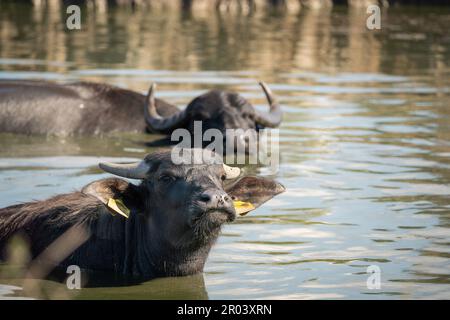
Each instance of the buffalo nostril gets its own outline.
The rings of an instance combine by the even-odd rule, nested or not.
[[[209,194],[205,193],[204,193],[200,195],[200,201],[207,202],[211,201],[211,196]]]

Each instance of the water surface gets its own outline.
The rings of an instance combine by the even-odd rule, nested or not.
[[[59,7],[36,8],[2,2],[0,6],[0,78],[35,79],[61,81],[83,80],[103,82],[145,92],[151,82],[158,82],[158,96],[183,107],[194,97],[213,87],[240,92],[260,109],[267,107],[256,80],[265,80],[277,95],[285,110],[285,118],[280,131],[281,164],[276,177],[288,190],[245,218],[225,227],[207,262],[204,274],[191,277],[160,279],[132,286],[90,288],[72,293],[53,281],[43,281],[46,297],[113,299],[184,298],[200,299],[235,298],[239,299],[280,298],[346,298],[371,299],[450,298],[450,80],[450,9],[390,9],[382,14],[382,31],[368,31],[365,27],[365,13],[336,7],[332,12],[303,11],[297,14],[259,10],[253,14],[197,12],[183,13],[173,9],[135,12],[123,9],[84,13],[82,31],[66,31],[61,20],[64,15]],[[95,168],[98,161],[138,159],[152,150],[144,144],[157,136],[129,134],[99,137],[32,137],[0,133],[0,207],[78,189],[90,181],[109,176]],[[28,297],[21,289],[22,279],[11,278],[0,280],[0,297]],[[381,289],[368,290],[366,268],[376,264],[381,270]],[[266,167],[246,168],[262,175],[270,174]]]

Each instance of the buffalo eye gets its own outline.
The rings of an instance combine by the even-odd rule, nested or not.
[[[159,177],[159,181],[163,182],[164,183],[170,183],[176,180],[177,179],[173,176],[166,174],[164,174]]]
[[[224,173],[222,176],[221,174],[221,179],[222,181],[226,180],[226,176]]]

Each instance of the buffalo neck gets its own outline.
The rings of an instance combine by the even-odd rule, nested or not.
[[[134,242],[135,248],[135,253],[132,265],[132,273],[140,274],[146,276],[156,277],[163,276],[183,276],[202,272],[207,258],[211,248],[219,234],[219,229],[213,231],[207,241],[200,241],[193,239],[194,235],[190,230],[187,230],[183,237],[174,241],[169,239],[169,235],[160,228],[147,216],[141,216],[139,221],[133,228],[137,238]]]

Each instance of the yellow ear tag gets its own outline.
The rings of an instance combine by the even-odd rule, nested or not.
[[[253,204],[249,202],[237,201],[233,201],[233,204],[237,214],[241,215],[239,216],[243,216],[245,215],[249,212],[255,209],[255,208]]]
[[[124,204],[120,199],[117,199],[109,198],[107,205],[112,212],[114,216],[116,212],[117,213],[125,217],[125,218],[129,218],[130,212],[130,211]]]

